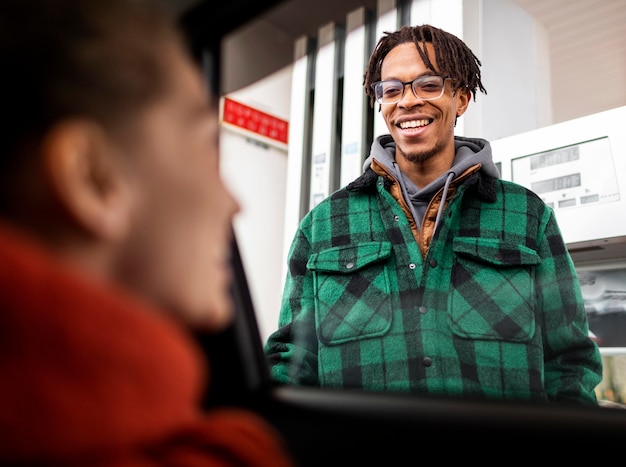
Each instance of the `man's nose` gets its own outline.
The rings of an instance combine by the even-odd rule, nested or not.
[[[405,83],[402,95],[398,105],[402,107],[409,108],[424,102],[420,97],[418,97],[413,88],[412,83]],[[407,85],[409,89],[407,91]]]

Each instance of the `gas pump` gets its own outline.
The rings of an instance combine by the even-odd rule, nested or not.
[[[592,336],[598,344],[603,357],[604,369],[603,381],[597,388],[598,398],[626,403],[626,133],[622,130],[626,118],[626,106],[624,106],[493,141],[492,145],[494,160],[499,166],[502,178],[524,185],[539,195],[554,211],[565,241],[578,273]]]

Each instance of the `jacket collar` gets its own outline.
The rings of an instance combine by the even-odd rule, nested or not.
[[[467,170],[456,179],[461,185],[465,185],[474,190],[477,196],[484,201],[489,202],[495,202],[496,198],[496,182],[497,178],[490,176],[479,170],[480,166],[476,166]],[[346,188],[348,191],[361,192],[370,192],[375,191],[375,186],[378,179],[379,175],[383,176],[385,181],[385,185],[387,189],[395,180],[386,172],[380,174],[374,169],[375,159],[362,175],[349,184]]]

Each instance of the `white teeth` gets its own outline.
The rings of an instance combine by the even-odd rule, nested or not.
[[[423,120],[415,120],[402,122],[399,124],[400,128],[404,129],[411,128],[415,128],[425,126],[429,124],[429,120],[425,119],[421,119]]]

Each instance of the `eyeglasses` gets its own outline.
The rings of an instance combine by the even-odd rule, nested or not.
[[[445,81],[448,77],[436,75],[425,75],[417,78],[412,81],[404,82],[397,80],[389,80],[379,81],[371,84],[377,102],[381,104],[393,104],[399,102],[403,97],[407,85],[411,85],[411,89],[416,97],[422,100],[433,100],[443,96]]]

